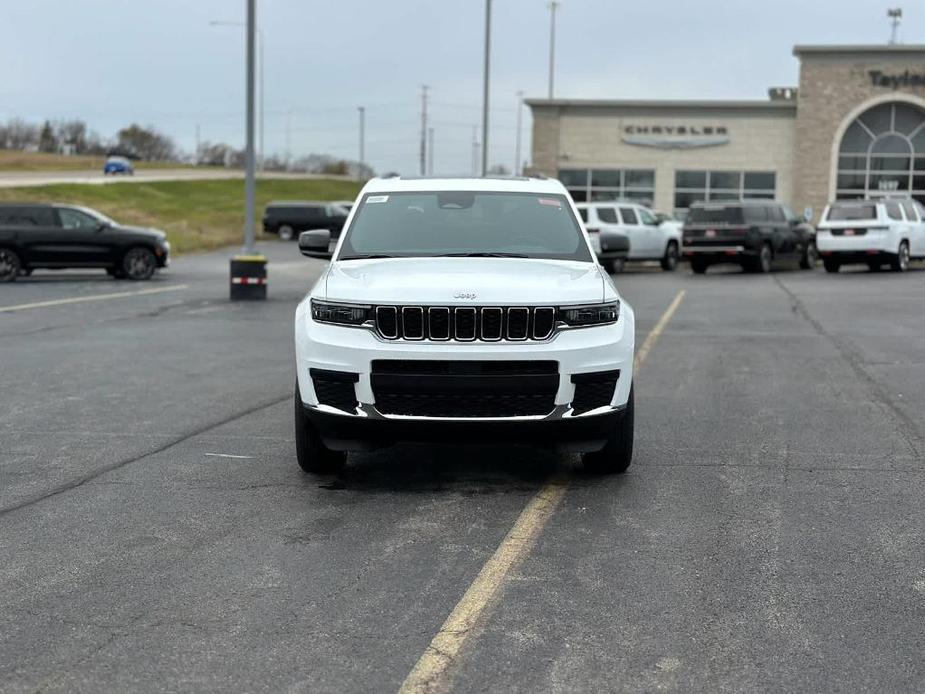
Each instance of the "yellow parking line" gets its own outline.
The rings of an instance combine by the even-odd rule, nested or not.
[[[568,483],[561,478],[555,478],[544,485],[526,506],[511,529],[455,607],[401,686],[399,694],[415,694],[445,690],[447,686],[443,679],[488,606],[496,599],[507,575],[528,556],[539,536],[565,494]],[[636,354],[634,367],[638,369],[646,359],[653,346],[683,300],[686,291],[681,289],[662,315]]]
[[[90,302],[170,292],[188,289],[189,285],[184,284],[166,287],[129,292],[122,292],[76,297],[8,306],[0,306],[0,313],[12,312],[39,308],[78,303]]]

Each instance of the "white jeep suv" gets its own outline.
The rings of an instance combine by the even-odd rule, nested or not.
[[[577,206],[589,229],[597,230],[602,245],[606,245],[607,234],[616,234],[624,236],[629,240],[629,251],[626,257],[627,261],[639,261],[656,260],[660,262],[663,270],[672,271],[676,269],[680,256],[682,235],[681,226],[673,220],[662,222],[646,207],[637,203],[614,201],[579,203]]]
[[[554,446],[583,453],[585,466],[603,472],[624,472],[632,460],[634,416],[633,392],[634,314],[596,260],[568,192],[558,181],[543,179],[403,179],[396,177],[369,181],[361,192],[326,269],[297,309],[295,319],[296,368],[295,431],[298,463],[307,472],[334,472],[344,464],[345,452],[407,441],[516,442]],[[302,232],[298,243],[304,256],[329,257],[327,229]]]
[[[836,273],[843,264],[865,264],[874,272],[887,263],[894,271],[903,272],[907,270],[911,258],[925,257],[925,208],[915,200],[907,198],[874,200],[838,201],[827,206],[816,231],[816,246],[827,272]]]

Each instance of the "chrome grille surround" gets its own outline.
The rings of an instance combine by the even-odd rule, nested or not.
[[[402,306],[388,306],[375,307],[375,331],[378,337],[388,341],[401,340],[415,341],[502,342],[544,341],[552,338],[558,327],[556,309],[552,307],[502,306]]]

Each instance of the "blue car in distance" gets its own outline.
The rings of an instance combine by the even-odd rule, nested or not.
[[[120,156],[109,156],[105,162],[103,171],[104,175],[116,175],[120,174],[129,175],[134,175],[134,168],[132,163],[128,158]]]

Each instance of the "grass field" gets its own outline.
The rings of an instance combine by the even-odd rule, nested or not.
[[[173,181],[99,186],[95,185],[67,184],[22,188],[0,188],[0,201],[56,202],[78,204],[96,209],[124,224],[157,228],[167,232],[174,253],[187,253],[240,243],[243,238],[244,212],[244,180],[216,180],[212,181]],[[258,235],[264,206],[271,200],[330,200],[355,198],[360,184],[348,181],[321,179],[309,180],[257,179],[257,217]]]
[[[71,156],[40,152],[29,152],[0,149],[0,171],[67,171],[84,170],[101,171],[106,157],[86,156],[81,155]],[[135,165],[139,168],[152,169],[176,169],[191,168],[191,165],[172,162],[139,162]]]

